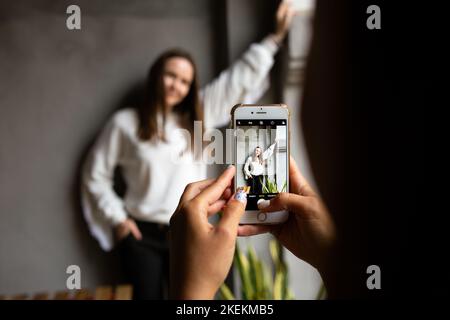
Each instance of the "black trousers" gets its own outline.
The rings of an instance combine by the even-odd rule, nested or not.
[[[262,185],[263,175],[259,175],[257,176],[252,176],[252,178],[249,178],[248,181],[247,180],[249,186],[251,186],[251,193],[257,194],[261,194],[263,193],[262,189]]]
[[[139,221],[136,222],[143,236],[142,240],[137,240],[131,233],[117,245],[124,274],[126,281],[133,285],[133,299],[138,300],[147,300],[168,299],[169,259],[168,226],[162,226],[158,224]]]

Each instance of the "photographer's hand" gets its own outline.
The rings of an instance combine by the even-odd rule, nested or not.
[[[333,247],[335,243],[335,227],[330,215],[326,207],[318,195],[314,192],[297,167],[292,157],[290,158],[290,189],[291,193],[281,193],[269,202],[262,203],[259,207],[261,211],[270,213],[270,211],[289,210],[290,214],[288,220],[282,224],[269,226],[259,225],[250,225],[240,226],[238,230],[240,236],[246,236],[258,234],[266,232],[271,232],[280,242],[285,247],[298,257],[316,267],[321,273],[326,271],[329,264],[329,259]]]
[[[223,172],[221,176],[215,180],[206,180],[189,184],[184,191],[177,209],[170,221],[170,271],[171,275],[170,296],[175,299],[212,299],[225,278],[232,264],[239,221],[245,209],[246,197],[245,192],[238,192],[236,197],[231,197],[231,182],[237,170],[232,166]],[[214,226],[208,222],[208,217],[216,213],[222,209],[223,214],[218,224]]]

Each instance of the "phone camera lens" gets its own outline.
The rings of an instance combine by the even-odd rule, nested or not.
[[[250,113],[253,114],[253,112]]]

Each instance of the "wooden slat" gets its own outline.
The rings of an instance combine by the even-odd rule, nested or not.
[[[113,290],[111,286],[99,286],[101,287],[97,287],[95,293],[95,300],[112,300],[113,296]]]
[[[57,300],[69,300],[71,299],[70,294],[68,291],[58,291],[60,292],[56,292],[54,298],[52,299]]]
[[[92,294],[86,289],[79,289],[81,290],[76,290],[74,295],[74,299],[77,300],[91,300],[94,298]]]
[[[115,293],[114,300],[131,300],[132,298],[132,286],[130,285],[120,285],[116,287]]]
[[[27,300],[29,296],[26,294],[16,294],[18,295],[14,295],[9,298],[11,300]]]
[[[73,291],[57,291],[53,297],[54,300],[93,300],[91,299],[100,300],[131,300],[133,296],[133,289],[132,285],[126,284],[118,285],[115,289],[111,286],[100,286],[96,288],[94,296],[88,289],[84,289]],[[25,300],[29,299],[30,295],[26,294],[18,294],[10,296],[4,295],[0,295],[0,300]],[[32,295],[31,299],[36,300],[49,300],[51,295],[50,293],[46,292],[39,292]]]
[[[49,293],[45,292],[39,292],[41,293],[36,293],[33,297],[32,299],[35,300],[48,300],[49,298]]]

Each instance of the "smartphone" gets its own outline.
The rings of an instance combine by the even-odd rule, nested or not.
[[[234,181],[234,190],[243,189],[247,194],[247,203],[245,212],[239,223],[244,224],[278,224],[287,220],[289,214],[286,210],[267,213],[260,212],[258,208],[258,202],[272,199],[280,192],[289,192],[289,178],[290,130],[289,121],[290,117],[288,108],[285,104],[259,105],[239,104],[234,106],[231,112],[233,131],[233,161],[237,171]]]

